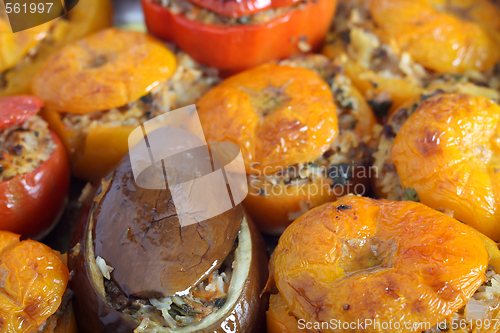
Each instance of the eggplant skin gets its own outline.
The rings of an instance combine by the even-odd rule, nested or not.
[[[101,186],[95,186],[83,204],[78,218],[76,227],[71,241],[68,266],[73,275],[70,284],[71,289],[75,292],[73,302],[79,333],[91,333],[110,332],[124,333],[133,332],[138,325],[132,321],[124,314],[114,309],[101,295],[92,280],[92,275],[86,255],[88,253],[87,244],[89,230],[90,214],[93,205],[97,204],[94,200],[95,195]],[[227,332],[256,333],[266,332],[265,313],[268,307],[269,293],[263,293],[268,277],[268,264],[269,258],[265,244],[260,233],[246,212],[245,215],[249,227],[252,246],[252,259],[250,265],[250,270],[243,289],[235,306],[221,320],[200,332],[206,332],[223,333]]]

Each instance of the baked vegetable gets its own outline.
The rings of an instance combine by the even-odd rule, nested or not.
[[[215,142],[230,141],[240,145],[246,165],[249,184],[249,194],[243,203],[262,232],[278,235],[296,218],[310,209],[348,193],[366,194],[369,186],[368,172],[359,178],[360,171],[366,171],[369,163],[369,147],[375,118],[370,108],[338,67],[323,56],[315,55],[296,58],[284,61],[280,64],[266,64],[230,77],[204,95],[196,104],[207,140]]]
[[[112,25],[112,6],[110,0],[79,0],[78,5],[69,11],[67,15],[39,26],[13,34],[6,20],[0,20],[0,79],[0,96],[5,96],[30,93],[30,81],[45,61],[64,46],[99,30]]]
[[[128,154],[117,169],[90,194],[82,209],[71,245],[70,268],[75,274],[71,282],[75,292],[74,304],[80,332],[224,332],[229,327],[236,332],[260,332],[265,325],[264,314],[267,304],[267,296],[260,296],[265,285],[267,277],[265,244],[249,218],[244,216],[240,205],[220,215],[193,225],[181,227],[169,190],[146,190],[138,187],[134,182]]]
[[[374,154],[376,166],[380,171],[375,180],[375,188],[378,196],[396,200],[414,200],[451,215],[461,221],[468,224],[494,240],[500,240],[500,206],[498,206],[500,177],[500,106],[488,97],[469,94],[447,93],[437,91],[432,94],[410,101],[391,116],[381,135],[378,151]]]
[[[197,1],[176,0],[167,2],[154,0],[142,0],[147,26],[150,33],[161,38],[175,43],[200,63],[218,68],[224,73],[235,72],[254,67],[270,60],[283,58],[317,49],[320,45],[335,12],[337,0],[299,1],[258,1],[254,0],[234,1]]]
[[[0,278],[2,288],[0,292],[0,332],[7,332],[26,333],[35,331],[46,333],[77,333],[71,302],[72,292],[67,287],[69,276],[68,269],[60,255],[45,245],[32,240],[20,241],[20,235],[0,230],[0,270],[4,272]]]
[[[64,146],[56,135],[48,129],[48,124],[36,114],[44,104],[41,100],[33,96],[11,96],[0,98],[0,229],[21,234],[23,238],[33,238],[40,239],[48,233],[58,220],[66,204],[70,178],[70,170]]]
[[[74,174],[83,179],[94,181],[110,172],[128,150],[127,138],[132,130],[146,119],[146,113],[151,111],[148,102],[140,99],[165,82],[174,72],[176,64],[175,56],[159,42],[143,33],[113,29],[108,29],[67,46],[48,60],[36,75],[32,83],[32,89],[35,94],[46,102],[46,106],[42,115],[64,143],[70,157]],[[89,119],[97,121],[91,125]],[[108,111],[103,113],[95,111]]]
[[[271,268],[278,293],[271,296],[270,308],[267,314],[269,333],[284,332],[306,332],[305,327],[326,332],[350,332],[354,330],[373,332],[419,332],[423,331],[476,332],[497,332],[496,319],[500,318],[500,276],[497,271],[500,252],[485,236],[480,236],[471,228],[444,214],[416,202],[395,202],[352,196],[347,196],[337,201],[315,208],[298,219],[284,232],[272,257]],[[488,325],[482,325],[484,321],[477,318],[493,319]],[[366,326],[360,329],[359,322]]]
[[[496,78],[497,65],[500,59],[500,9],[489,0],[416,1],[410,0],[358,0],[354,1],[341,1],[331,32],[327,38],[327,43],[323,52],[330,57],[337,57],[346,68],[346,74],[352,78],[354,84],[379,111],[378,115],[383,116],[389,111],[393,112],[407,100],[420,94],[425,87],[438,83],[467,82],[480,83],[498,90],[499,82]]]

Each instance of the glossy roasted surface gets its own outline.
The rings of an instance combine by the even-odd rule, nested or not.
[[[429,322],[433,325],[447,317],[466,304],[478,287],[484,282],[489,256],[480,238],[467,226],[446,215],[415,202],[394,202],[351,196],[321,206],[307,213],[295,221],[283,234],[273,256],[272,265],[276,285],[293,316],[310,321],[328,321],[332,318],[345,322],[376,318],[383,322]]]
[[[113,279],[122,290],[128,295],[150,298],[166,297],[193,287],[200,282],[212,271],[220,266],[232,248],[241,223],[243,209],[239,206],[211,219],[199,223],[181,227],[171,195],[170,190],[153,190],[140,188],[134,181],[129,158],[127,154],[114,172],[109,182],[102,183],[101,193],[95,200],[99,203],[93,212],[95,255],[102,257],[113,269]]]
[[[419,63],[425,67],[441,73],[462,73],[468,70],[484,71],[494,65],[500,58],[500,11],[491,1],[483,0],[370,0],[370,12],[379,29],[378,33],[382,39],[388,41],[392,39],[402,50],[407,52]]]
[[[47,246],[38,242],[30,240],[19,242],[19,235],[3,231],[0,234],[0,284],[2,288],[0,292],[0,332],[8,332],[25,333],[36,331],[43,322],[50,316],[55,313],[61,303],[62,297],[66,289],[69,277],[68,269],[59,256]]]
[[[228,78],[205,94],[196,104],[207,141],[218,142],[233,142],[240,146],[248,173],[264,172],[267,174],[298,163],[313,161],[327,150],[338,132],[337,118],[335,112],[336,108],[329,88],[319,75],[309,70],[271,64],[263,65]]]
[[[136,100],[167,79],[173,74],[176,64],[175,56],[164,46],[160,42],[149,36],[141,33],[114,29],[107,29],[67,46],[50,58],[36,75],[32,83],[32,89],[35,95],[44,100],[48,108],[59,111],[74,113],[85,113],[119,107]]]
[[[421,202],[435,209],[452,212],[455,218],[472,226],[494,240],[500,240],[500,106],[488,98],[462,94],[446,94],[432,97],[420,103],[415,111],[402,126],[392,146],[391,156],[403,187],[415,190]]]

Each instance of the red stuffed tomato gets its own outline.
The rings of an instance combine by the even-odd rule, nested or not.
[[[256,0],[239,1],[207,0],[173,0],[165,4],[159,0],[142,0],[147,26],[151,34],[175,43],[200,63],[220,69],[224,75],[246,69],[274,59],[286,58],[292,55],[312,51],[319,47],[332,20],[337,4],[337,0]]]
[[[0,229],[21,234],[23,238],[32,238],[39,239],[46,235],[57,221],[66,203],[70,177],[69,165],[64,147],[57,136],[49,130],[46,122],[36,114],[44,104],[40,99],[30,96],[12,96],[0,98]]]

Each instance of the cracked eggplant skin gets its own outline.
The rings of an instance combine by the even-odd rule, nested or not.
[[[104,213],[121,212],[130,219],[131,209],[141,214],[146,210],[148,200],[155,200],[158,190],[145,190],[138,188],[133,179],[128,155],[126,155],[119,167],[100,184],[94,185],[92,193],[88,195],[81,209],[76,228],[70,245],[72,250],[69,257],[69,266],[74,275],[70,284],[75,293],[73,302],[80,332],[133,332],[138,325],[130,316],[115,310],[107,300],[104,289],[95,283],[104,278],[90,264],[99,253],[94,251],[96,241],[106,236],[122,238],[122,233],[118,230],[120,226],[111,219],[99,221],[96,216]],[[250,231],[252,247],[250,269],[242,291],[234,307],[217,322],[199,332],[226,332],[228,329],[233,332],[261,332],[265,330],[265,314],[268,304],[268,294],[260,295],[265,287],[268,276],[268,257],[265,244],[259,232],[248,216],[244,212]],[[136,275],[130,281],[142,282],[145,278],[158,276],[159,272],[147,273],[143,270],[134,269],[131,265],[138,261],[137,255],[128,251],[125,266],[129,268],[129,275]],[[149,247],[147,252],[154,256],[167,250],[164,243],[158,243],[158,245]],[[211,234],[216,237],[227,236],[227,231],[216,226]],[[106,235],[100,235],[98,225],[101,223],[110,225]],[[123,288],[114,274],[117,269],[101,252],[102,257],[116,270],[112,272],[112,277],[119,287]],[[192,249],[199,240],[190,233],[189,237],[194,241],[183,239]],[[104,246],[121,253],[115,239]],[[142,207],[128,200],[133,197],[141,201]],[[164,200],[164,206],[169,206],[172,198]],[[157,291],[143,296],[160,296]],[[170,196],[169,190],[159,190]],[[169,223],[164,228],[172,228],[173,224]],[[243,214],[241,205],[236,208]],[[226,218],[234,218],[233,212]],[[178,219],[175,217],[170,217],[165,220]],[[231,244],[237,236],[236,232]],[[177,271],[174,276],[180,276]],[[123,189],[122,193],[116,193]],[[236,225],[240,226],[240,221]]]

